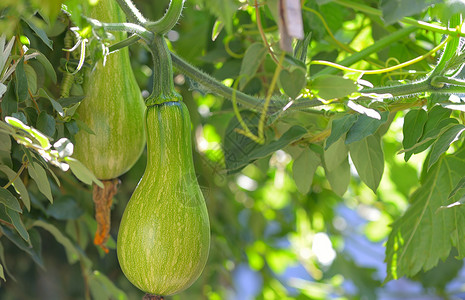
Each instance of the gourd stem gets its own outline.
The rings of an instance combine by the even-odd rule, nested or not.
[[[121,8],[127,16],[128,20],[134,23],[141,25],[145,24],[147,21],[143,15],[139,11],[131,0],[116,0]]]
[[[122,31],[131,33],[136,34],[141,37],[148,43],[150,43],[154,38],[154,34],[143,27],[139,25],[131,23],[108,23],[98,22],[97,20],[89,19],[94,21],[93,24],[96,27],[101,27],[107,30],[114,31]]]
[[[265,103],[265,101],[254,97],[233,89],[219,82],[209,75],[199,70],[195,67],[191,65],[175,54],[171,53],[172,60],[178,71],[188,76],[208,89],[211,93],[222,96],[231,100],[234,92],[237,102],[250,109],[261,111]],[[286,105],[286,103],[279,104],[274,101],[271,101],[269,107],[271,113],[275,112]]]
[[[153,58],[153,89],[152,93],[145,101],[146,105],[149,106],[171,101],[180,101],[181,97],[175,90],[174,85],[171,56],[163,36],[156,34],[152,43],[148,45]]]
[[[170,4],[168,9],[162,18],[154,22],[146,22],[144,25],[146,28],[153,32],[163,35],[167,33],[175,26],[179,19],[181,15],[185,0],[171,0]]]
[[[133,35],[128,38],[116,43],[111,45],[109,48],[109,53],[111,53],[123,48],[131,45],[136,43],[140,40],[140,36],[136,35]]]

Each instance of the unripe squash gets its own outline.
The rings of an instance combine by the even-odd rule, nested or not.
[[[147,164],[145,172],[124,211],[119,230],[117,244],[117,255],[122,270],[131,283],[143,291],[159,295],[172,295],[189,287],[200,275],[207,261],[210,243],[210,229],[208,215],[204,198],[198,184],[195,173],[191,145],[191,125],[188,111],[184,103],[175,101],[151,106],[147,108],[146,117],[147,145]]]
[[[124,48],[115,53],[108,55],[105,65],[100,61],[93,72],[88,72],[85,77],[84,86],[85,97],[77,110],[79,117],[95,134],[91,134],[83,130],[79,131],[75,138],[75,145],[74,156],[83,163],[101,180],[116,178],[130,169],[135,163],[141,154],[145,145],[144,118],[145,104],[131,67],[128,49]],[[115,0],[99,0],[97,5],[93,7],[87,15],[103,22],[125,22],[125,16]],[[113,32],[116,42],[123,40],[127,34],[119,32]]]

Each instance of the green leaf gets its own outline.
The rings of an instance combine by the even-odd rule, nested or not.
[[[96,183],[99,187],[103,188],[103,183],[95,177],[95,175],[85,167],[82,163],[75,159],[70,157],[66,157],[65,160],[69,165],[72,172],[78,179],[85,183],[92,186],[92,182]]]
[[[71,220],[79,218],[84,212],[77,204],[73,197],[69,196],[62,196],[57,199],[55,199],[54,203],[47,208],[46,213],[54,218],[58,220]]]
[[[28,82],[26,74],[24,68],[24,57],[21,57],[21,58],[17,65],[15,70],[16,78],[15,82],[16,84],[16,96],[19,102],[26,100],[28,96]]]
[[[264,59],[267,51],[262,43],[254,43],[248,47],[242,60],[240,74],[239,89],[243,89],[247,84],[255,75],[260,65]]]
[[[0,97],[1,99],[3,95],[7,90],[7,86],[2,83],[0,83]]]
[[[30,239],[30,243],[28,243],[22,239],[19,235],[12,231],[8,228],[4,227],[0,227],[0,231],[12,242],[19,248],[31,256],[32,259],[44,270],[44,265],[42,260],[41,251],[41,243],[40,236],[37,231],[31,230],[29,231]]]
[[[5,282],[6,280],[5,275],[3,269],[3,267],[0,263],[0,278],[4,280]]]
[[[348,186],[350,182],[350,167],[347,156],[346,159],[342,161],[339,165],[332,170],[329,170],[325,167],[326,176],[332,188],[333,192],[337,194],[338,196],[342,197],[347,190]]]
[[[2,172],[7,175],[7,176],[9,180],[13,180],[14,178],[13,184],[12,184],[18,194],[19,194],[22,201],[27,210],[30,211],[30,199],[28,191],[25,186],[23,182],[19,176],[17,176],[16,172],[9,168],[8,166],[4,165],[0,165],[0,172]]]
[[[11,140],[10,135],[4,132],[0,131],[0,150],[10,152],[11,148]]]
[[[52,50],[53,50],[53,44],[52,40],[50,40],[44,30],[43,30],[35,25],[31,18],[30,19],[22,18],[22,20],[26,22],[28,25],[37,35],[44,43],[46,45]]]
[[[324,159],[326,168],[328,171],[332,171],[339,167],[339,165],[348,159],[348,151],[349,149],[346,144],[345,144],[343,139],[339,139],[338,141],[332,144],[329,148],[325,149],[324,154]]]
[[[344,134],[346,134],[353,125],[357,120],[359,115],[355,114],[347,114],[342,117],[343,118],[337,119],[333,119],[331,127],[331,132],[330,136],[326,139],[325,150],[329,147],[335,142],[341,138]]]
[[[225,27],[228,34],[233,34],[233,17],[238,7],[239,7],[237,2],[233,0],[219,0],[217,1],[208,1],[208,7],[211,12],[218,17],[221,22],[225,24]]]
[[[56,84],[57,82],[57,76],[54,67],[45,55],[41,53],[36,50],[35,49],[33,53],[40,53],[35,58],[41,63],[45,70],[45,71],[50,79],[52,80],[52,82]]]
[[[37,119],[36,128],[47,136],[49,137],[53,137],[55,133],[56,127],[55,129],[56,123],[55,119],[44,111],[43,112],[42,110]]]
[[[294,49],[294,57],[299,60],[303,62],[304,64],[306,63],[307,55],[308,50],[312,35],[311,32],[307,34],[303,40],[298,40]]]
[[[337,98],[341,98],[350,95],[358,90],[357,86],[353,80],[347,79],[339,76],[333,75],[322,75],[313,79],[312,83],[312,89],[318,92],[318,96],[326,100],[329,100]]]
[[[4,204],[5,206],[13,210],[18,212],[22,212],[21,206],[20,205],[16,197],[15,197],[6,189],[2,187],[0,187],[0,203]]]
[[[50,102],[55,111],[56,111],[61,115],[59,116],[64,116],[64,113],[63,108],[60,103],[55,100],[48,95],[44,89],[40,88],[39,91],[39,95],[42,97],[49,99]]]
[[[299,192],[303,194],[307,194],[310,190],[315,172],[317,168],[321,163],[320,157],[316,153],[312,151],[307,147],[295,160],[293,164],[293,177]]]
[[[306,129],[299,126],[292,126],[277,140],[270,142],[270,143],[257,148],[253,148],[250,152],[246,152],[242,150],[237,153],[230,153],[224,156],[229,158],[227,162],[228,173],[231,174],[239,171],[247,165],[260,158],[268,156],[276,151],[281,149],[302,137],[303,135],[307,133]]]
[[[431,288],[435,287],[439,290],[444,290],[449,283],[456,278],[463,266],[463,260],[457,260],[455,256],[456,256],[457,252],[453,250],[445,261],[439,261],[438,265],[432,269],[426,272],[420,272],[415,279],[419,279],[422,284],[424,288]]]
[[[422,109],[418,109],[416,110],[412,110],[407,113],[404,118],[403,133],[404,138],[403,141],[403,145],[404,149],[408,149],[417,143],[421,137],[423,133],[424,126],[428,118],[427,112]],[[405,154],[404,158],[407,162],[411,156],[414,153],[410,152]]]
[[[28,242],[29,240],[29,235],[25,226],[24,225],[18,212],[11,209],[7,207],[5,207],[6,213],[9,217],[12,223],[17,231],[24,240]]]
[[[128,299],[127,295],[121,290],[109,279],[105,275],[98,271],[94,271],[89,277],[89,281],[92,295],[94,299],[113,299],[124,300]]]
[[[4,251],[3,245],[0,242],[0,261],[3,265],[4,270],[5,270],[9,277],[10,277],[15,281],[16,281],[15,277],[13,275],[9,270],[7,265],[6,262]],[[1,233],[1,229],[0,231]]]
[[[443,134],[442,133],[433,145],[431,151],[428,164],[428,169],[439,159],[440,155],[447,151],[453,141],[454,141],[462,134],[465,129],[465,126],[461,124],[458,124],[446,130]]]
[[[1,102],[2,116],[4,119],[6,116],[10,116],[13,113],[18,111],[18,104],[15,92],[14,83],[12,79],[8,84],[6,93],[4,94]]]
[[[384,171],[384,156],[381,144],[381,138],[377,135],[371,135],[357,142],[350,144],[350,155],[353,162],[362,181],[371,189],[376,193]]]
[[[465,147],[452,155],[448,155],[440,158],[438,162],[431,167],[424,177],[424,183],[412,195],[410,201],[411,205],[400,219],[394,223],[386,245],[387,276],[386,281],[404,276],[413,276],[421,270],[427,271],[437,265],[439,259],[445,260],[448,256],[454,244],[458,251],[458,260],[465,257],[465,218],[465,208],[460,205],[448,205],[452,202],[458,202],[463,194],[456,194],[450,200],[448,196],[450,192],[463,176],[463,171],[465,167]],[[440,207],[450,207],[444,209]]]
[[[278,85],[283,89],[286,95],[293,99],[297,98],[300,94],[302,89],[305,88],[306,82],[306,76],[305,78],[306,73],[305,69],[296,66],[293,70],[289,71],[285,69],[282,70],[279,75]]]
[[[44,169],[41,165],[34,161],[30,161],[28,167],[29,174],[36,183],[38,187],[40,192],[47,197],[47,198],[52,204],[53,200],[53,199],[50,186],[47,175]]]
[[[35,128],[25,125],[22,121],[17,118],[13,117],[6,117],[5,120],[7,123],[14,127],[22,130],[28,133],[36,140],[37,140],[42,148],[46,150],[50,148],[50,143],[47,137]]]
[[[32,68],[29,64],[25,64],[23,65],[27,80],[28,84],[28,88],[32,94],[35,94],[37,91],[37,74],[33,67]]]
[[[399,151],[399,153],[404,153],[411,152],[415,154],[421,152],[425,150],[441,135],[450,128],[458,124],[458,120],[450,118],[449,119],[445,119],[440,122],[437,127],[429,131],[423,135],[419,142],[418,142],[410,148]]]
[[[448,199],[452,198],[458,191],[464,188],[465,188],[465,177],[462,177],[455,187],[450,193],[448,197]]]
[[[381,119],[375,119],[363,114],[359,116],[357,120],[347,133],[345,143],[348,144],[361,140],[366,137],[375,133],[380,126],[386,122],[388,118],[389,112],[380,112]]]
[[[67,254],[68,260],[71,265],[79,260],[81,254],[69,238],[64,235],[58,228],[51,224],[41,220],[37,220],[32,223],[32,227],[39,227],[44,229],[54,236],[58,243],[59,243],[64,247]],[[86,258],[86,264],[91,263]]]
[[[407,1],[389,0],[381,0],[380,4],[383,14],[383,18],[387,26],[396,22],[405,17],[421,13],[424,10],[430,6],[436,3],[440,3],[440,0],[411,0]]]

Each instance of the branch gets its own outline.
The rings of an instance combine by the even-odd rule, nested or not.
[[[185,0],[171,0],[171,2],[168,9],[162,18],[154,22],[146,22],[144,25],[146,28],[153,32],[163,35],[169,32],[177,23],[181,15],[183,7]]]

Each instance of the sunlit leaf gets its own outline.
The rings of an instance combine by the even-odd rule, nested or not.
[[[453,245],[457,248],[459,260],[465,257],[465,241],[463,237],[465,233],[465,210],[463,206],[455,206],[445,209],[438,209],[459,200],[463,193],[456,194],[449,200],[449,194],[463,176],[463,171],[465,167],[465,152],[463,148],[458,152],[441,158],[433,165],[425,175],[424,183],[412,195],[410,201],[411,205],[401,218],[394,223],[386,245],[387,280],[395,279],[405,276],[413,276],[421,270],[427,271],[437,265],[439,259],[447,259]]]
[[[19,176],[17,176],[17,173],[8,167],[8,166],[0,164],[0,172],[2,172],[7,175],[8,179],[10,180],[14,180],[12,184],[18,194],[19,194],[22,201],[29,212],[30,210],[30,199],[28,191],[26,187],[23,182]]]
[[[375,192],[376,192],[384,171],[384,155],[382,150],[380,137],[376,135],[371,135],[360,141],[350,144],[350,155],[353,162],[362,181]]]
[[[78,179],[85,183],[89,185],[92,185],[93,181],[95,183],[103,189],[103,185],[101,181],[96,178],[94,174],[85,167],[82,163],[75,159],[70,157],[66,157],[65,160],[69,165],[72,172]]]

